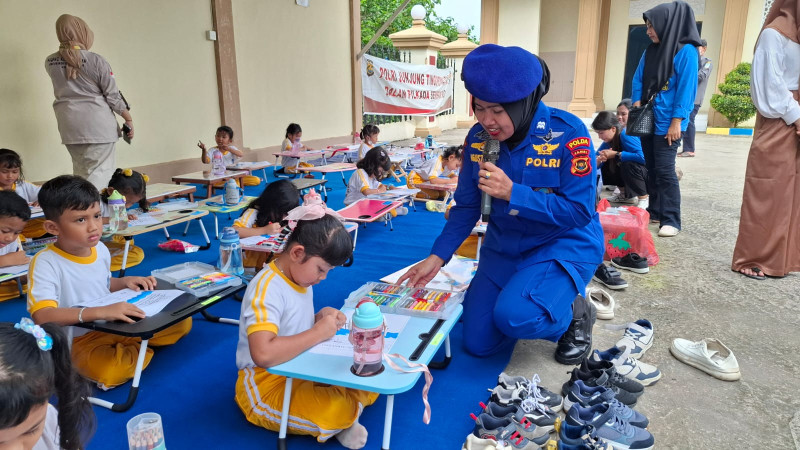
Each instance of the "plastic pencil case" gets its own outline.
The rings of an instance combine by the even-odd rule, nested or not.
[[[232,275],[222,274],[213,266],[198,262],[189,262],[162,269],[158,269],[151,272],[152,276],[167,283],[177,289],[185,291],[199,297],[205,297],[228,287],[237,286],[242,283],[241,278]],[[188,280],[202,278],[206,277],[205,282],[198,280],[194,283],[187,283]]]
[[[380,308],[382,312],[405,315],[440,319],[447,318],[454,307],[463,302],[464,293],[424,288],[415,288],[402,285],[394,285],[385,283],[369,282],[351,294],[345,302],[345,306],[354,307],[363,299],[373,300]]]

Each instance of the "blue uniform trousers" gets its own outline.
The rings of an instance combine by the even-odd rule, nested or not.
[[[517,271],[503,287],[497,285],[479,268],[466,294],[464,302],[463,322],[464,342],[467,352],[480,357],[491,355],[515,343],[519,339],[542,339],[557,341],[567,329],[572,319],[572,304],[576,296],[585,294],[576,288],[576,282],[563,265],[570,265],[582,279],[584,285],[589,283],[597,266],[591,263],[571,263],[552,260],[533,264]]]

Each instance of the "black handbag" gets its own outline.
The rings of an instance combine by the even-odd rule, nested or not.
[[[626,129],[626,134],[630,136],[641,137],[646,137],[654,135],[655,122],[653,108],[653,104],[652,100],[643,106],[639,107],[634,107],[630,109]]]

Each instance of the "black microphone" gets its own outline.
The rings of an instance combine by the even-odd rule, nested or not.
[[[485,142],[483,149],[483,161],[494,163],[498,160],[500,151],[499,140],[491,139]],[[492,197],[487,192],[483,191],[482,194],[482,200],[481,207],[482,219],[484,222],[488,222],[491,211],[491,205]]]

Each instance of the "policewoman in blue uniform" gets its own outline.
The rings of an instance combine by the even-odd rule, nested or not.
[[[555,359],[566,364],[578,364],[591,350],[591,330],[596,312],[581,296],[603,256],[603,235],[595,205],[595,153],[587,128],[579,118],[565,111],[548,107],[540,100],[549,90],[549,71],[543,61],[525,49],[487,44],[474,49],[464,60],[462,74],[466,88],[473,96],[473,107],[478,123],[468,133],[464,147],[464,161],[448,222],[434,244],[430,256],[410,269],[399,281],[409,280],[409,285],[423,286],[431,280],[469,234],[481,214],[481,196],[484,191],[491,196],[491,213],[477,272],[466,294],[463,317],[464,342],[467,351],[478,356],[488,356],[514,344],[519,339],[559,340]],[[483,161],[483,147],[488,139],[500,140],[500,153],[496,164]]]

